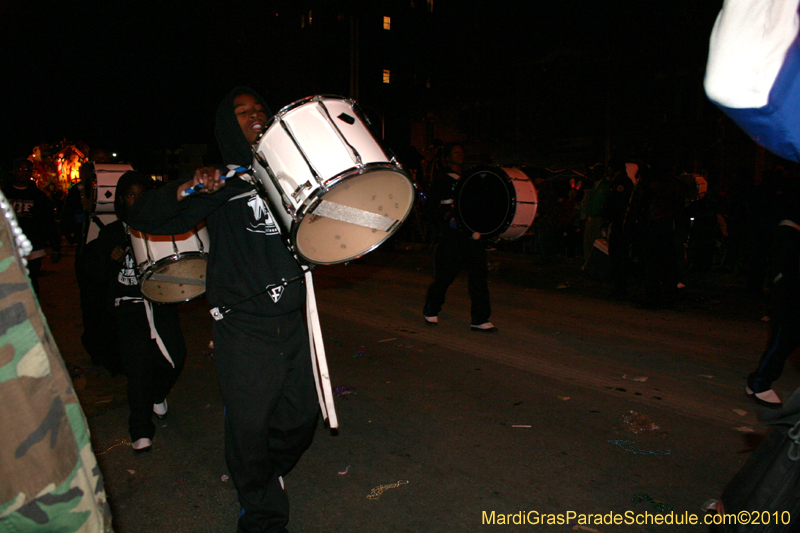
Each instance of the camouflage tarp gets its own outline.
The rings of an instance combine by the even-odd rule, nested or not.
[[[13,232],[16,222],[0,208],[0,235],[0,532],[93,533],[112,532],[111,517],[99,468],[91,446],[87,424],[67,371],[17,253]],[[5,208],[9,204],[0,193],[0,206]]]

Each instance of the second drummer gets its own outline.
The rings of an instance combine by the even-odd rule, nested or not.
[[[135,270],[135,264],[125,227],[128,212],[144,191],[152,187],[152,180],[147,176],[130,170],[122,175],[117,184],[114,205],[118,220],[103,227],[93,245],[85,247],[85,270],[91,277],[96,292],[104,293],[114,319],[120,359],[127,378],[127,392],[130,411],[129,428],[132,447],[138,453],[151,451],[155,429],[153,414],[162,419],[167,415],[167,396],[180,375],[186,356],[186,347],[179,323],[177,307],[168,305],[153,305],[143,299]]]

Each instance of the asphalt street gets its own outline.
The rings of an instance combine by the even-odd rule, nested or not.
[[[703,503],[718,496],[765,432],[743,391],[745,379],[763,347],[768,327],[762,302],[744,295],[744,280],[734,273],[694,274],[681,301],[671,309],[643,310],[634,303],[607,300],[607,285],[584,277],[576,260],[542,266],[529,254],[506,251],[490,252],[490,286],[497,336],[471,332],[465,275],[452,285],[438,327],[427,326],[420,317],[425,289],[431,280],[431,251],[397,244],[393,250],[379,250],[352,264],[316,268],[314,278],[340,426],[334,434],[320,421],[314,443],[285,481],[292,508],[291,532],[350,532],[573,531],[581,515],[619,515],[636,521],[649,512],[703,518]],[[170,414],[158,427],[151,455],[135,456],[127,444],[125,378],[92,366],[79,341],[82,328],[71,256],[67,255],[59,264],[46,263],[41,281],[43,310],[72,375],[88,420],[118,533],[233,533],[239,505],[223,459],[223,407],[216,383],[210,318],[204,298],[179,305],[190,355],[184,372],[169,398]],[[582,524],[585,532],[709,531],[708,525]],[[570,513],[571,524],[514,524],[516,518]],[[793,358],[776,387],[786,395],[799,383],[798,364]]]

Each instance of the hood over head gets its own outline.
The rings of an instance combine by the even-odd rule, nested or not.
[[[264,107],[268,120],[272,117],[272,113],[263,98],[255,91],[248,87],[240,86],[233,89],[222,101],[217,109],[215,130],[215,134],[224,164],[236,164],[247,168],[252,164],[253,158],[252,147],[242,131],[234,111],[233,101],[238,95],[249,94],[255,97]]]
[[[114,204],[115,212],[118,218],[126,223],[127,215],[127,206],[124,199],[129,189],[135,185],[141,185],[145,191],[154,187],[154,181],[148,176],[136,171],[127,171],[119,179],[116,185]]]

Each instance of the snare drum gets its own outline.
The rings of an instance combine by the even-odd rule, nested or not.
[[[114,203],[117,181],[125,173],[134,169],[130,164],[94,164],[95,182],[93,195],[94,201],[94,212],[87,230],[86,243],[90,242],[98,236],[101,227],[97,221],[104,226],[117,220],[115,213]]]
[[[155,303],[175,303],[187,301],[203,294],[206,289],[206,265],[210,242],[208,231],[204,224],[182,235],[154,235],[146,234],[130,228],[130,236],[132,249],[136,263],[143,297]]]
[[[460,227],[471,233],[480,233],[482,237],[492,239],[513,240],[523,236],[532,226],[538,206],[538,197],[537,192],[530,178],[519,169],[483,166],[478,167],[465,177],[461,178],[455,188],[454,195],[454,212]]]
[[[317,264],[335,264],[353,260],[376,248],[397,230],[410,213],[416,196],[412,180],[395,159],[388,156],[370,132],[362,112],[354,101],[337,97],[315,96],[293,103],[279,111],[272,119],[254,145],[256,158],[255,173],[276,218],[293,251],[306,261]]]

